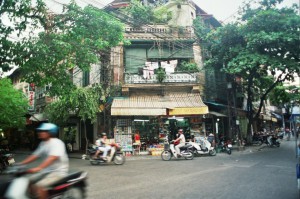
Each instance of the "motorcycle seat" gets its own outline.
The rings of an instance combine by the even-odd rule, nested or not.
[[[188,145],[185,145],[179,148],[182,150],[186,149],[192,146],[190,144],[186,144]]]
[[[82,171],[70,171],[68,174],[68,175],[61,179],[55,182],[51,185],[50,186],[50,187],[54,187],[64,183],[65,182],[66,182],[73,179],[80,177],[80,176],[82,173]]]

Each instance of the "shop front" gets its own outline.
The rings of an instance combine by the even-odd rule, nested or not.
[[[204,125],[203,115],[208,114],[208,108],[202,101],[199,93],[170,93],[164,96],[154,95],[145,95],[137,96],[137,95],[119,98],[115,98],[112,104],[111,113],[115,121],[114,133],[115,141],[120,143],[124,152],[127,153],[133,153],[137,147],[140,154],[146,154],[159,155],[163,149],[163,143],[168,135],[168,139],[175,139],[178,129],[183,129],[188,140],[194,133],[200,133]],[[139,134],[140,141],[134,140],[135,134]]]

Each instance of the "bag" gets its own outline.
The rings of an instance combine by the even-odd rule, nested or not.
[[[180,142],[180,140],[179,140],[175,142],[174,143],[175,146],[179,144]]]

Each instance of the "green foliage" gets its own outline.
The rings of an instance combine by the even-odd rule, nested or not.
[[[0,71],[8,71],[12,66],[20,64],[24,59],[29,58],[23,56],[26,51],[23,47],[23,43],[19,36],[24,36],[24,33],[28,39],[31,37],[31,33],[38,27],[44,27],[46,23],[46,10],[44,2],[42,0],[38,0],[34,2],[31,0],[4,0],[0,2],[0,41]]]
[[[159,83],[162,83],[166,77],[166,73],[164,69],[160,67],[159,68],[155,70],[156,77]]]
[[[295,102],[295,104],[300,104],[300,91],[299,87],[293,86],[284,86],[283,84],[279,84],[281,85],[276,86],[272,92],[270,94],[270,101],[274,104],[280,106],[287,104],[290,104],[291,102]]]
[[[74,88],[72,81],[72,75],[68,70],[76,68],[75,73],[77,69],[85,70],[89,70],[91,65],[99,63],[101,59],[101,54],[108,52],[110,48],[117,45],[123,41],[123,25],[112,16],[97,8],[90,6],[81,8],[74,3],[69,4],[71,5],[66,6],[64,14],[53,16],[50,24],[46,32],[40,33],[38,38],[34,40],[28,40],[26,44],[28,60],[21,65],[24,78],[27,82],[33,82],[38,86],[51,84],[52,86],[50,91],[52,95],[58,95],[67,93]]]
[[[21,127],[25,126],[25,114],[27,113],[28,103],[26,99],[23,95],[21,91],[16,90],[12,85],[11,80],[4,78],[5,79],[0,79],[0,108],[1,112],[0,117],[0,129],[15,128]]]
[[[201,17],[197,16],[196,19],[193,20],[193,24],[195,32],[195,34],[197,37],[199,41],[197,42],[201,44],[204,42],[207,42],[204,40],[206,40],[208,33],[212,30],[207,26],[209,25],[205,24]]]
[[[151,21],[155,21],[154,20],[153,10],[152,7],[143,5],[141,1],[137,0],[131,0],[130,5],[122,10],[122,12],[131,16],[132,23],[134,27],[138,27],[145,24],[149,24]]]
[[[130,21],[133,27],[139,27],[143,25],[154,23],[167,23],[172,17],[172,12],[168,10],[167,6],[162,5],[158,5],[156,8],[154,5],[143,5],[142,1],[136,0],[131,0],[130,5],[127,7],[121,10],[125,15],[129,15],[131,17]]]
[[[184,61],[182,61],[179,66],[178,65],[177,71],[194,72],[200,71],[199,70],[199,69],[196,63]]]
[[[300,75],[300,64],[299,60],[300,48],[300,40],[299,36],[300,24],[300,17],[297,13],[297,9],[293,7],[291,8],[277,8],[276,5],[282,0],[263,0],[258,8],[253,9],[247,5],[243,9],[244,13],[241,19],[241,23],[232,23],[211,32],[205,40],[210,42],[208,46],[212,57],[205,63],[205,67],[212,67],[218,70],[221,69],[228,74],[242,77],[245,87],[246,94],[248,99],[247,104],[248,110],[251,110],[248,118],[251,124],[253,114],[252,101],[258,99],[260,100],[260,105],[258,110],[255,115],[255,118],[258,118],[260,112],[264,101],[275,87],[286,80],[293,81],[295,75]],[[270,73],[274,78],[267,77]]]
[[[172,19],[172,12],[167,10],[169,9],[168,8],[164,6],[161,6],[154,9],[153,14],[153,22],[156,23],[166,23],[170,20]]]
[[[45,110],[46,114],[50,121],[61,125],[65,123],[68,119],[71,113],[77,116],[83,121],[89,119],[93,124],[96,120],[97,114],[99,111],[99,105],[100,99],[105,102],[105,91],[99,86],[97,87],[87,87],[83,88],[79,87],[64,95],[60,97],[60,99],[48,105]]]

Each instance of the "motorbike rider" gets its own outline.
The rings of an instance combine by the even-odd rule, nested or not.
[[[48,192],[47,187],[53,183],[66,176],[68,172],[69,168],[69,160],[66,152],[66,148],[64,142],[57,138],[55,138],[58,132],[58,128],[55,124],[51,123],[42,123],[37,129],[38,133],[38,137],[42,140],[39,145],[37,149],[29,156],[18,164],[19,165],[27,164],[36,160],[43,157],[46,158],[37,166],[26,171],[29,173],[36,173],[41,171],[45,171],[46,175],[40,180],[34,184],[30,187],[32,191],[38,198],[43,199],[48,198]],[[37,174],[30,177],[30,179],[34,179],[37,175]]]
[[[185,137],[183,133],[183,130],[181,129],[179,129],[178,134],[179,132],[179,137],[173,141],[175,142],[174,143],[178,142],[180,143],[176,145],[175,148],[177,156],[181,156],[180,151],[180,147],[184,146],[186,141],[185,142]]]
[[[102,150],[103,152],[103,156],[101,156],[102,159],[107,160],[107,155],[108,151],[112,148],[111,147],[108,143],[107,137],[106,133],[102,132],[104,133],[101,133],[101,138],[97,140],[96,141],[96,145],[98,146],[98,150],[96,152],[94,156],[94,159],[97,159],[97,157]]]

